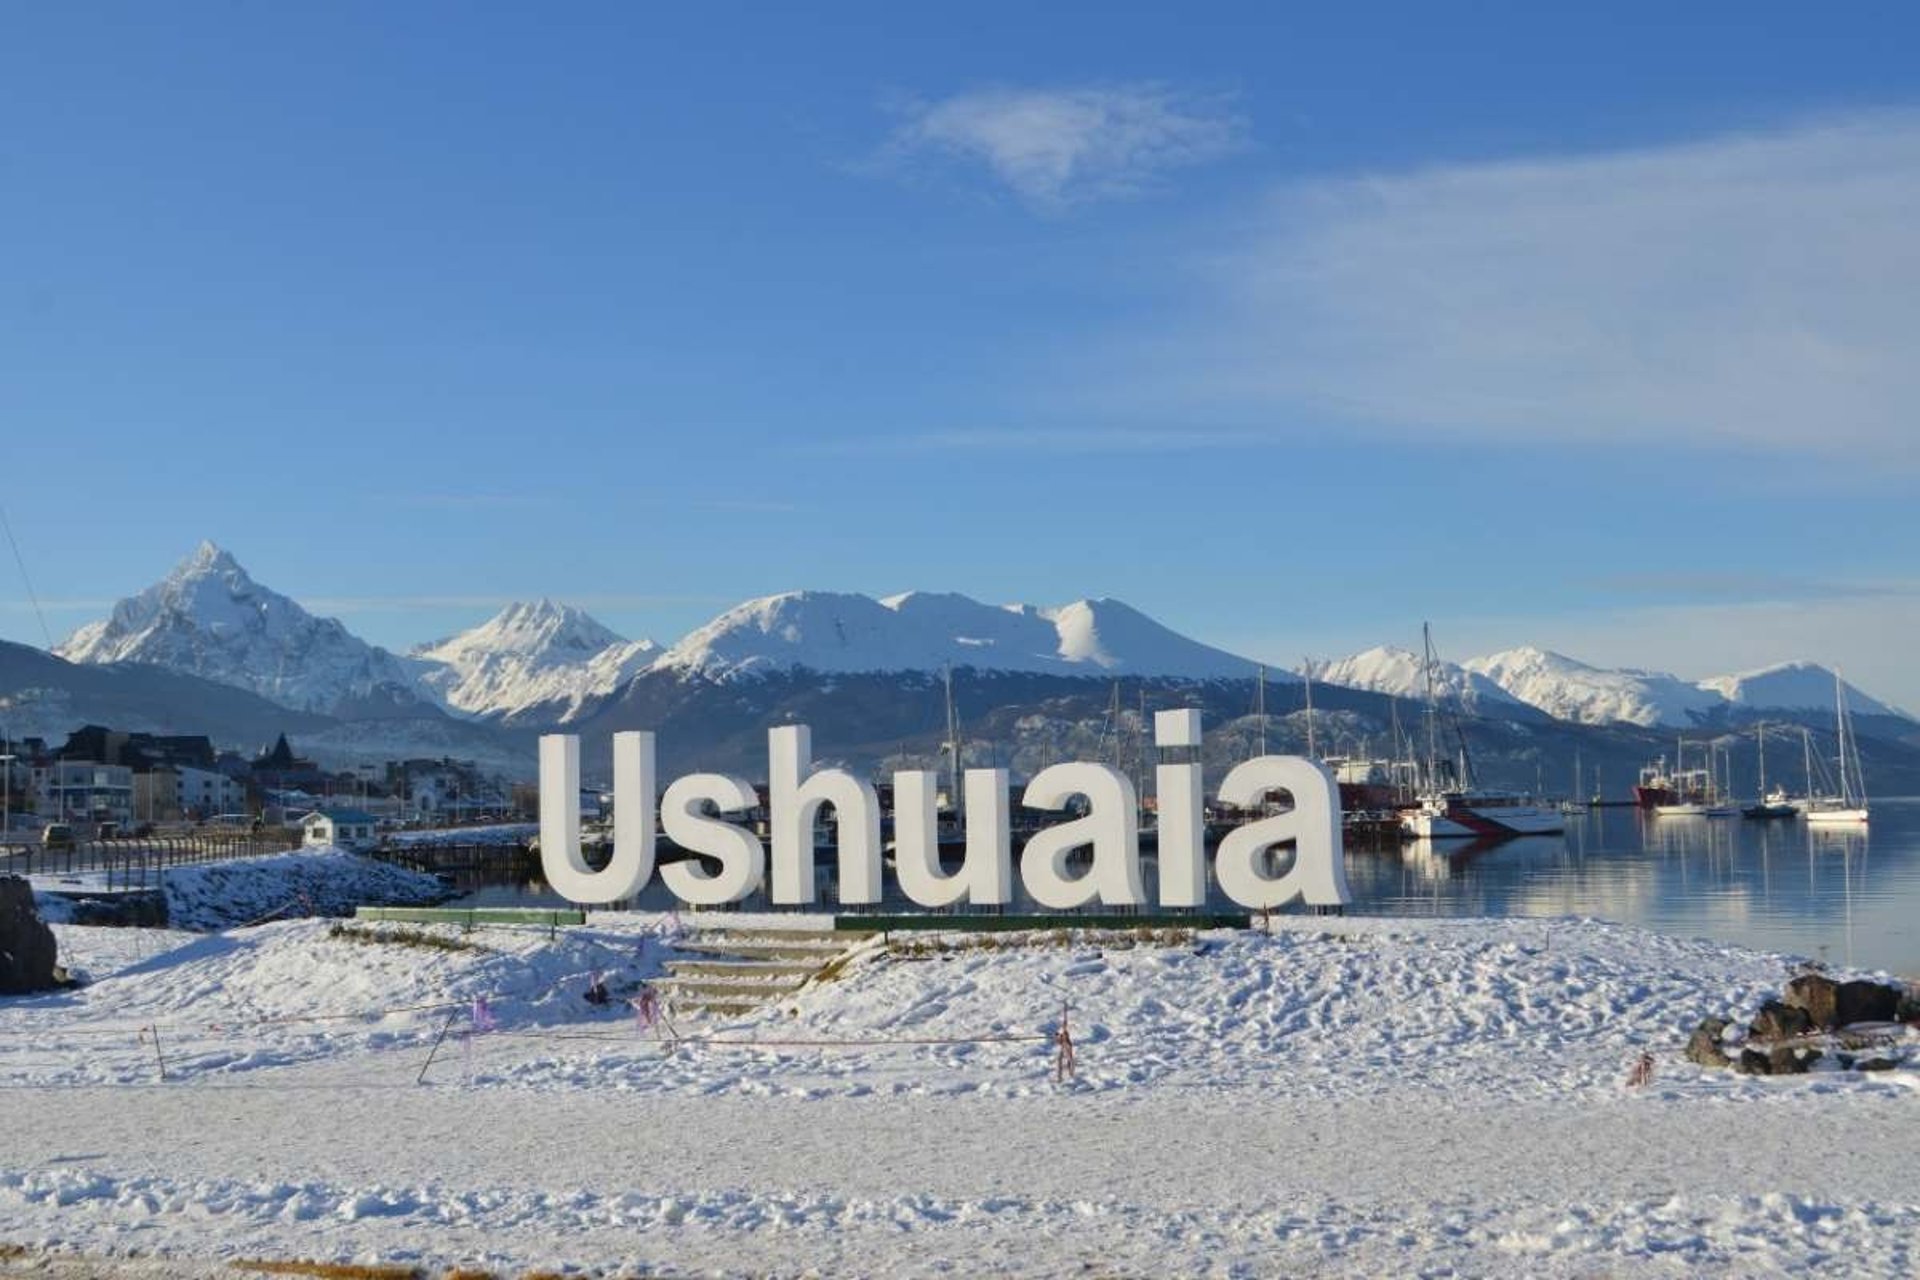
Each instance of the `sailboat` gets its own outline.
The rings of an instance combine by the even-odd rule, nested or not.
[[[1711,818],[1728,818],[1740,815],[1740,810],[1731,800],[1731,754],[1715,743],[1708,743],[1708,791],[1705,803],[1704,815]],[[1716,763],[1720,766],[1716,773]]]
[[[1870,818],[1856,739],[1853,735],[1844,682],[1836,671],[1836,712],[1838,745],[1839,795],[1809,801],[1805,814],[1808,824],[1865,826]]]
[[[1709,817],[1712,787],[1710,769],[1685,769],[1686,740],[1682,738],[1676,741],[1675,766],[1671,774],[1666,774],[1662,765],[1657,789],[1643,785],[1635,791],[1664,792],[1664,798],[1659,798],[1650,806],[1657,817],[1672,818]],[[1643,784],[1649,771],[1642,770]]]
[[[1435,723],[1439,711],[1434,682],[1435,659],[1429,626],[1423,625],[1427,703],[1426,709],[1428,749],[1423,791],[1418,807],[1402,815],[1404,832],[1416,840],[1461,839],[1562,833],[1567,825],[1557,808],[1537,804],[1530,796],[1476,786],[1458,722],[1452,723],[1456,736],[1460,737],[1461,760],[1454,787],[1442,786]]]
[[[1793,818],[1798,811],[1783,787],[1776,785],[1770,792],[1767,787],[1766,770],[1765,722],[1761,721],[1757,726],[1758,786],[1759,797],[1755,804],[1743,808],[1742,813],[1745,818],[1765,820]]]

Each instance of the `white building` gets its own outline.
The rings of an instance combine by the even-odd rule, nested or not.
[[[301,820],[304,844],[311,847],[331,845],[346,849],[360,850],[370,848],[377,842],[376,820],[372,815],[359,810],[345,809],[322,809],[309,814]]]
[[[111,821],[127,825],[133,818],[133,773],[129,767],[80,761],[54,761],[44,770],[35,769],[35,780],[40,793],[39,811],[47,820]]]

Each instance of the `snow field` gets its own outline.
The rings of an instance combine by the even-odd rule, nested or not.
[[[97,979],[86,989],[0,1003],[0,1241],[108,1258],[158,1253],[182,1276],[251,1256],[636,1273],[774,1274],[1609,1275],[1912,1274],[1920,1223],[1912,1113],[1920,1071],[1756,1079],[1692,1067],[1678,1050],[1700,1016],[1748,1013],[1792,971],[1790,960],[1589,921],[1278,920],[1273,933],[1219,931],[1132,946],[1109,936],[894,935],[895,953],[867,943],[839,975],[745,1018],[679,1017],[680,1045],[638,1025],[619,997],[663,972],[684,918],[602,913],[572,930],[357,925],[343,938],[327,920],[286,921],[212,935],[56,926],[63,950]],[[1050,1042],[908,1044],[1051,1033],[1065,1004],[1078,1047],[1079,1079],[1056,1085]],[[1657,1056],[1652,1086],[1626,1089],[1625,1072],[1643,1048]],[[142,1025],[161,1031],[169,1081],[158,1080]],[[617,994],[601,1009],[581,997],[594,972]],[[795,926],[803,917],[718,917],[718,924]],[[472,1035],[474,999],[484,998],[496,1030]],[[451,1026],[424,1086],[414,1083],[437,1035]]]

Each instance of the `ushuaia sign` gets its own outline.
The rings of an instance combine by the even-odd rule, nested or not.
[[[882,902],[881,805],[872,783],[841,769],[813,767],[810,729],[790,724],[769,729],[769,845],[728,817],[751,809],[759,799],[748,780],[716,772],[679,776],[658,795],[655,738],[649,731],[613,735],[613,850],[604,869],[591,869],[581,851],[579,740],[575,735],[543,735],[540,746],[540,838],[544,875],[557,892],[585,905],[637,897],[654,876],[656,832],[703,857],[665,864],[657,870],[669,890],[688,905],[718,905],[743,900],[768,884],[775,905],[816,903],[814,824],[823,804],[836,812],[839,903],[866,906]],[[1346,904],[1338,787],[1324,766],[1302,756],[1260,756],[1235,765],[1220,783],[1220,802],[1249,812],[1283,796],[1291,807],[1249,820],[1225,834],[1213,857],[1214,875],[1227,898],[1256,911],[1300,899],[1316,907]],[[1146,905],[1141,872],[1137,796],[1128,776],[1104,764],[1082,762],[1054,764],[1037,773],[1023,790],[1022,806],[1043,811],[1084,810],[1033,833],[1023,847],[1017,871],[1030,898],[1048,909]],[[894,773],[894,870],[904,896],[925,907],[1008,904],[1015,884],[1007,769],[969,769],[964,779],[965,857],[951,872],[940,865],[937,836],[937,774],[926,770]],[[1202,907],[1207,893],[1201,765],[1165,762],[1156,767],[1158,883],[1162,908]],[[1155,713],[1155,743],[1164,748],[1199,746],[1202,720],[1197,709]],[[1085,870],[1069,871],[1068,856],[1083,848],[1092,852]],[[1292,859],[1269,859],[1268,851],[1289,846]],[[1287,867],[1270,875],[1270,861]]]

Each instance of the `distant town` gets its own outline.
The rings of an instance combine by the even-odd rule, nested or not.
[[[184,824],[228,823],[291,827],[315,812],[364,815],[370,824],[393,826],[455,823],[503,818],[533,809],[533,792],[486,773],[474,761],[448,758],[389,760],[330,771],[296,752],[284,733],[254,755],[218,749],[206,735],[150,734],[88,724],[56,746],[36,736],[0,743],[0,783],[4,786],[5,836],[35,838],[51,823],[66,826],[80,837],[139,834]]]

